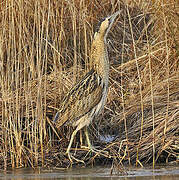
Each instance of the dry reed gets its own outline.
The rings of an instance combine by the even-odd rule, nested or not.
[[[113,1],[105,0],[100,2],[87,0],[69,1],[50,1],[45,0],[33,1],[22,1],[2,1],[0,5],[0,168],[5,170],[9,167],[16,168],[29,166],[34,167],[40,166],[47,167],[51,166],[62,167],[69,167],[69,161],[64,154],[72,129],[64,127],[59,131],[53,128],[52,120],[64,95],[82,75],[88,71],[88,58],[95,24],[103,17],[121,9],[121,14],[108,37],[108,48],[111,66],[110,75],[110,88],[107,102],[102,117],[96,119],[91,126],[90,131],[94,144],[99,145],[101,150],[108,151],[109,155],[105,160],[118,164],[129,163],[142,165],[149,162],[153,162],[153,167],[158,162],[178,161],[179,157],[179,51],[178,5],[176,0],[164,1],[134,1]],[[79,148],[79,142],[77,137],[74,144],[75,157],[82,159],[87,163],[99,160],[105,154],[91,154],[86,150]],[[107,135],[115,138],[108,142],[101,141]]]

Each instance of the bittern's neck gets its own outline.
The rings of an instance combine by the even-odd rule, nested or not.
[[[100,38],[95,38],[92,43],[91,49],[90,66],[96,70],[101,76],[105,77],[107,76],[108,78],[109,70],[109,62],[108,58],[106,42],[105,43],[104,37],[98,37]]]

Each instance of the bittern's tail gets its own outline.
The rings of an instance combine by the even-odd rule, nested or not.
[[[54,123],[58,121],[60,113],[58,111],[55,116],[53,121]]]

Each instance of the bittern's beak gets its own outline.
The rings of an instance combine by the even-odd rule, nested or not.
[[[107,35],[111,28],[115,19],[120,13],[122,11],[118,11],[112,15],[108,17],[107,17],[109,21],[109,23],[110,23],[108,28],[106,32],[106,36]]]
[[[120,11],[118,11],[112,15],[108,17],[111,25],[112,22],[113,23],[118,14],[120,14]]]

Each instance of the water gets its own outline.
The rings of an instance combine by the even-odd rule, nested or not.
[[[26,179],[31,179],[40,180],[44,179],[49,180],[47,179],[54,180],[64,179],[73,180],[102,180],[106,179],[117,180],[151,180],[149,179],[156,180],[179,180],[179,166],[169,166],[167,167],[161,166],[154,169],[150,168],[130,168],[126,169],[127,174],[121,174],[113,173],[113,175],[110,175],[110,168],[97,167],[89,168],[76,168],[64,170],[65,169],[56,169],[46,170],[42,169],[36,170],[35,171],[31,169],[16,169],[18,170],[4,172],[0,171],[0,179],[15,179],[19,180]]]

